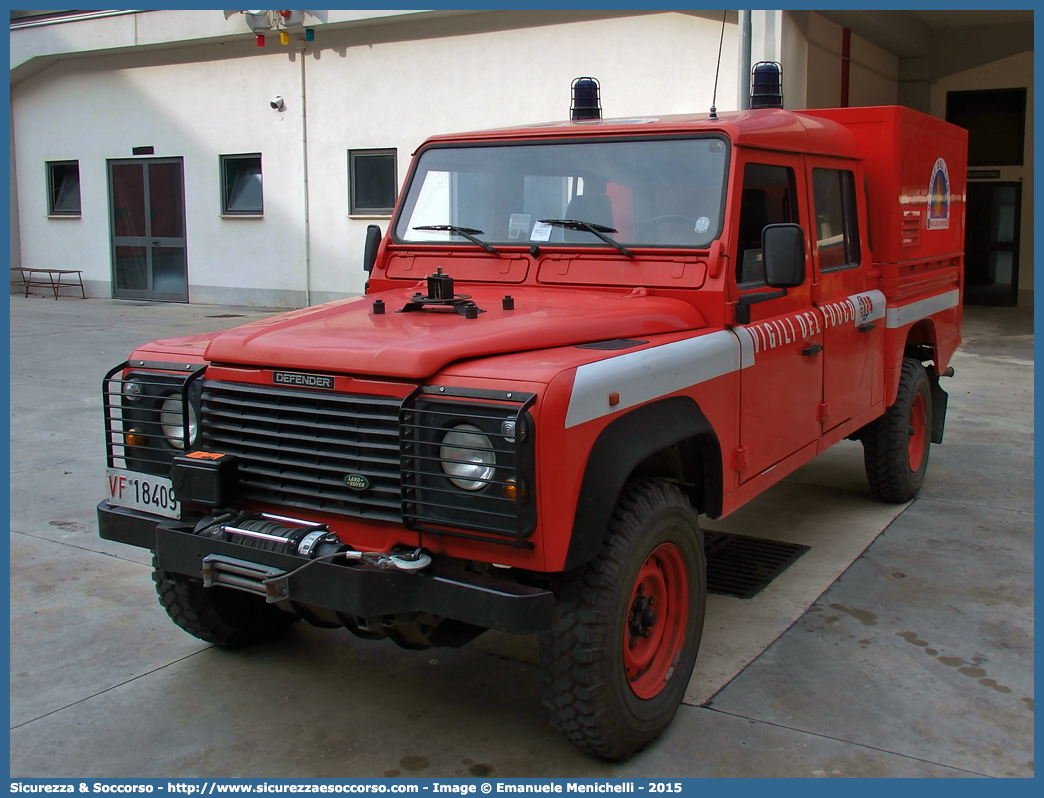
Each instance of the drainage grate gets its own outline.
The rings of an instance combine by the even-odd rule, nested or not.
[[[745,599],[751,599],[806,552],[811,547],[726,533],[703,530],[707,560],[708,592]]]

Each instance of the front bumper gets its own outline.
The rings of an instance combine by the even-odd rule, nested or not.
[[[105,539],[153,550],[158,569],[202,579],[204,557],[215,554],[289,572],[309,562],[314,564],[287,579],[289,601],[337,611],[364,618],[420,611],[512,634],[534,634],[551,630],[554,595],[547,590],[471,573],[440,571],[436,562],[422,572],[381,570],[362,563],[349,565],[313,561],[303,557],[261,550],[239,544],[198,537],[185,524],[110,505],[103,501],[98,506],[99,535]]]

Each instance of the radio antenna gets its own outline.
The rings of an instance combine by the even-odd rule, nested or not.
[[[716,94],[719,72],[720,74],[720,62],[725,24],[727,11],[723,11],[723,15],[721,31],[719,42],[719,49],[716,70],[715,79],[709,118],[711,120],[717,120],[716,107]]]

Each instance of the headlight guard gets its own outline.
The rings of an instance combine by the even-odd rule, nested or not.
[[[107,466],[168,477],[173,457],[185,450],[186,432],[190,448],[197,438],[200,396],[200,379],[205,371],[205,364],[186,364],[132,360],[119,365],[107,372],[102,384]]]
[[[403,520],[409,528],[428,529],[440,533],[503,543],[522,548],[533,548],[527,539],[536,528],[534,422],[529,410],[536,398],[535,394],[426,385],[403,404],[400,421],[401,433]]]

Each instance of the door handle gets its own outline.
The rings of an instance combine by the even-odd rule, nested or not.
[[[817,343],[813,343],[808,347],[801,350],[802,357],[811,357],[817,354],[823,350],[823,346]]]
[[[875,324],[872,322],[857,325],[857,331],[860,333],[867,333],[875,329]]]

